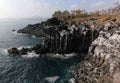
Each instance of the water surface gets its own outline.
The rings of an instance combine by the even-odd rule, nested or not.
[[[30,58],[20,57],[19,56],[13,57],[9,55],[6,53],[6,49],[10,48],[11,47],[18,47],[28,46],[32,46],[36,44],[42,43],[42,39],[40,38],[34,38],[29,35],[25,35],[17,34],[17,33],[12,31],[14,28],[16,31],[18,30],[22,28],[23,28],[29,24],[40,23],[41,21],[41,19],[5,19],[0,19],[0,83],[45,83],[45,79],[46,77],[59,76],[59,79],[54,83],[68,83],[68,81],[71,77],[72,79],[72,74],[71,74],[75,64],[80,61],[76,59],[76,61],[72,60],[61,60],[57,59],[53,60],[49,60],[48,58],[34,57]]]

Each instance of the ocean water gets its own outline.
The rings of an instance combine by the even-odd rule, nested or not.
[[[6,51],[9,48],[13,47],[17,47],[19,48],[24,46],[27,47],[32,46],[39,43],[42,43],[42,38],[33,38],[32,36],[23,34],[19,34],[15,32],[11,31],[14,29],[17,31],[18,30],[25,27],[28,24],[40,23],[41,21],[41,19],[0,19],[0,83],[51,83],[46,81],[44,80],[46,80],[50,81],[53,83],[70,83],[69,81],[72,77],[72,74],[71,74],[75,66],[79,61],[78,59],[65,60],[59,59],[51,59],[47,58],[39,57],[35,54],[30,54],[26,55],[26,57],[18,56],[14,57],[9,55]],[[54,81],[55,79],[57,79],[55,82]],[[27,57],[28,55],[30,57]]]

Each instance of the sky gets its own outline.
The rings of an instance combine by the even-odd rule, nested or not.
[[[54,12],[58,10],[62,10],[60,11],[66,10],[70,10],[68,11],[75,9],[82,9],[82,10],[84,9],[88,11],[92,11],[105,9],[114,7],[114,3],[116,0],[0,0],[0,18],[23,18],[40,17],[51,17]],[[118,0],[119,2],[120,0]]]

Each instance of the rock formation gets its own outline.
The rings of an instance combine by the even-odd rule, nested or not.
[[[100,31],[100,34],[98,38],[96,39],[95,40],[91,45],[89,49],[88,55],[86,56],[84,61],[82,62],[77,66],[74,74],[75,76],[76,83],[119,83],[120,81],[120,76],[119,78],[120,74],[120,27],[111,27],[111,29],[108,28],[108,30]],[[108,26],[109,27],[112,25]]]
[[[46,35],[45,30],[54,26],[60,25],[59,24],[63,21],[61,21],[56,18],[50,18],[52,19],[48,19],[47,21],[35,24],[32,25],[30,24],[24,28],[17,31],[19,33],[27,34],[36,36],[37,37],[42,37]]]
[[[20,32],[30,34],[37,36],[42,36],[41,34],[44,33],[44,44],[42,44],[36,45],[31,48],[30,49],[26,48],[20,50],[16,49],[12,49],[14,48],[8,50],[8,51],[10,54],[14,54],[18,53],[20,56],[21,54],[23,55],[30,51],[36,51],[34,52],[38,54],[51,53],[57,53],[62,54],[75,52],[76,53],[87,53],[88,51],[88,49],[93,40],[97,38],[99,34],[99,30],[100,26],[96,27],[98,28],[96,29],[92,27],[96,25],[94,22],[90,21],[86,21],[78,24],[74,23],[65,23],[56,19],[57,18],[51,18],[53,19],[49,19],[45,22],[40,23],[42,24],[36,25],[28,25],[28,27],[18,31],[19,32]],[[42,28],[41,28],[38,26],[42,26]],[[42,33],[41,32],[42,30]],[[37,33],[39,34],[36,34]]]

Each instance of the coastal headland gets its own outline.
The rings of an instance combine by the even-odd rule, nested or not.
[[[75,70],[73,74],[74,74],[75,83],[118,83],[120,82],[119,78],[120,74],[120,20],[119,15],[120,17],[120,12],[116,11],[120,8],[120,5],[116,7],[111,9],[111,10],[104,12],[100,11],[98,12],[94,12],[89,14],[80,10],[72,11],[72,15],[67,11],[62,12],[58,11],[53,14],[53,18],[51,18],[46,21],[32,25],[30,24],[24,28],[18,31],[18,33],[22,33],[31,35],[32,36],[40,37],[44,37],[44,41],[42,44],[38,44],[29,48],[24,48],[24,47],[20,49],[16,48],[16,47],[8,49],[8,53],[14,56],[18,56],[25,55],[29,52],[33,52],[33,51],[37,54],[48,54],[46,53],[60,54],[64,56],[64,54],[67,54],[74,53],[78,55],[76,56],[83,57],[83,61],[82,61],[77,65]],[[80,55],[84,53],[84,57]]]

